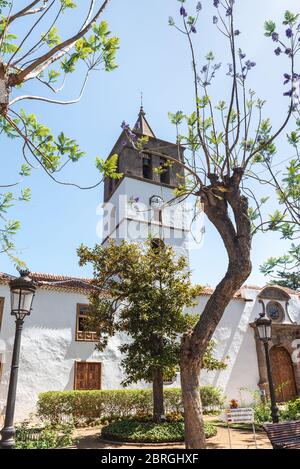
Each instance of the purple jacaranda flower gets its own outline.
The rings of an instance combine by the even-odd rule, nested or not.
[[[217,8],[219,7],[220,1],[221,0],[214,0],[213,2],[213,6]]]
[[[283,92],[283,96],[292,97],[295,90],[294,86],[292,89],[284,93]]]
[[[289,39],[290,38],[293,36],[293,30],[290,28],[289,27],[286,31],[286,35]]]
[[[130,128],[129,124],[127,124],[124,120],[121,125],[121,128],[124,130],[130,130]]]
[[[218,22],[218,17],[217,16],[213,16],[213,24],[217,24]]]
[[[181,5],[180,11],[180,15],[184,17],[188,16],[187,15],[187,13],[184,7],[182,6]]]
[[[287,55],[290,57],[294,56],[293,55],[293,53],[291,48],[286,48],[285,53]]]
[[[141,198],[137,197],[133,200],[137,203],[138,203],[140,199]]]
[[[232,7],[229,7],[226,12],[226,16],[231,16],[232,14]]]
[[[275,32],[273,33],[272,34],[272,39],[274,42],[278,42],[279,38],[279,34]]]
[[[291,79],[291,75],[290,75],[286,73],[284,74],[285,82],[284,80],[284,85],[288,83]]]
[[[198,11],[198,12],[202,10],[202,3],[200,2],[199,1],[196,7],[196,11]]]
[[[238,36],[242,33],[238,30],[235,30],[234,33],[235,36]]]
[[[196,26],[192,26],[191,28],[191,32],[193,33],[197,33],[197,31],[195,27]]]
[[[251,70],[252,68],[256,66],[256,63],[252,61],[248,60],[245,64],[247,68],[247,70]]]
[[[246,56],[246,54],[244,54],[241,50],[239,53],[239,57],[242,61]]]
[[[276,50],[275,48],[275,51],[274,51],[277,56],[279,56],[282,52],[281,48],[279,46]]]

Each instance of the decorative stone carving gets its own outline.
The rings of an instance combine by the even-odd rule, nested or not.
[[[286,291],[279,287],[275,286],[267,286],[262,290],[258,296],[259,299],[264,299],[278,301],[282,301],[284,302],[290,300],[290,296]]]

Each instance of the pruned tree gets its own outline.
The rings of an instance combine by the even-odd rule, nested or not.
[[[102,177],[88,187],[69,181],[60,180],[60,173],[68,164],[77,162],[85,154],[74,139],[66,136],[62,131],[57,137],[29,111],[20,108],[20,104],[33,101],[64,106],[79,102],[83,95],[91,73],[100,69],[111,71],[116,68],[115,58],[119,45],[119,39],[110,33],[107,22],[99,20],[111,0],[88,0],[74,19],[73,33],[64,34],[66,21],[77,6],[73,0],[41,0],[22,2],[1,0],[0,8],[0,133],[12,139],[20,139],[21,144],[20,151],[23,157],[19,173],[21,178],[28,176],[33,169],[40,168],[56,183],[86,189],[97,187],[102,181],[104,175],[119,177],[116,172],[117,164],[116,156],[106,163],[98,157],[95,164]],[[69,76],[75,72],[82,75],[82,84],[78,93],[73,99],[64,100],[63,95],[66,90]],[[4,216],[3,208],[7,210],[7,202],[11,203],[18,198],[6,190],[8,186],[13,187],[21,182],[6,184],[1,179],[0,214]],[[13,229],[8,225],[2,224],[0,240],[3,250],[10,252],[13,246],[10,238],[17,226]],[[15,33],[22,23],[22,33],[19,39]],[[26,189],[27,199],[30,192]]]
[[[98,245],[92,250],[82,245],[78,251],[81,265],[91,264],[94,272],[93,289],[90,295],[90,310],[86,325],[87,330],[94,330],[99,338],[98,349],[103,350],[107,345],[108,339],[118,333],[125,333],[129,339],[119,347],[124,357],[121,364],[125,372],[125,378],[123,382],[125,386],[142,380],[153,384],[153,419],[159,423],[164,413],[163,383],[175,375],[179,366],[180,348],[180,338],[184,332],[190,330],[198,319],[198,315],[185,313],[184,308],[194,305],[196,296],[202,291],[201,287],[192,286],[186,258],[184,257],[176,258],[171,247],[166,245],[154,248],[150,240],[146,245],[122,242],[118,245],[112,242],[106,247]],[[203,359],[204,368],[211,370],[226,368],[226,364],[216,359],[213,353],[214,344],[210,343]]]
[[[266,102],[256,96],[255,92],[247,87],[248,79],[257,64],[237,46],[241,32],[236,26],[235,12],[240,2],[232,0],[215,0],[211,1],[213,10],[212,21],[221,35],[223,42],[227,43],[231,59],[226,75],[228,80],[228,93],[220,100],[213,94],[212,81],[222,66],[216,61],[212,52],[207,53],[203,66],[197,64],[198,53],[195,45],[202,8],[201,2],[197,2],[192,16],[188,13],[185,0],[179,0],[181,23],[177,23],[171,16],[168,23],[185,37],[191,54],[193,75],[193,89],[195,100],[195,111],[187,116],[182,112],[171,114],[172,122],[176,125],[178,142],[186,148],[183,164],[187,174],[187,182],[179,187],[177,194],[186,196],[191,194],[201,201],[206,217],[218,232],[228,254],[228,266],[223,278],[210,297],[194,329],[183,338],[181,350],[181,377],[185,416],[185,435],[187,448],[206,448],[201,401],[198,391],[203,357],[209,343],[232,297],[243,284],[251,272],[251,247],[253,232],[253,217],[260,217],[262,204],[267,200],[257,200],[252,182],[260,183],[259,169],[266,169],[276,152],[276,141],[286,128],[291,118],[297,117],[299,110],[295,92],[298,78],[295,68],[295,59],[300,49],[298,15],[287,11],[283,18],[283,34],[272,20],[265,23],[265,35],[275,42],[275,56],[285,55],[289,69],[285,76],[285,83],[288,88],[285,92],[288,102],[281,124],[275,129],[270,120],[265,114]],[[188,131],[181,130],[184,124]]]

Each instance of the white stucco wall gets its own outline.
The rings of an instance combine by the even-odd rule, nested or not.
[[[228,402],[232,399],[237,399],[240,404],[250,404],[253,400],[253,393],[258,391],[259,375],[256,347],[254,336],[254,330],[248,325],[258,318],[262,311],[262,307],[257,297],[261,290],[247,289],[246,287],[243,291],[243,299],[233,299],[226,309],[213,337],[217,344],[215,350],[216,357],[222,360],[226,359],[227,369],[221,371],[207,372],[202,370],[201,381],[201,385],[211,385],[220,387],[223,391],[226,397]],[[300,324],[300,298],[294,294],[289,302],[289,313],[292,320]],[[204,296],[199,299],[198,307],[193,309],[201,313],[209,297]],[[290,324],[290,319],[286,316],[283,323]]]
[[[121,335],[111,339],[108,346],[104,352],[96,351],[94,343],[75,341],[76,317],[76,303],[88,303],[86,297],[80,294],[45,290],[39,289],[34,300],[34,306],[30,317],[25,319],[24,328],[22,338],[16,410],[17,421],[26,417],[35,410],[35,404],[39,393],[52,390],[61,391],[74,389],[74,365],[76,360],[93,361],[98,361],[102,363],[102,389],[120,389],[123,376],[120,364],[121,356],[119,349],[122,339]],[[8,385],[14,335],[14,319],[10,314],[10,301],[8,287],[0,286],[0,296],[5,298],[4,312],[0,337],[0,352],[4,366],[0,387],[0,415],[5,404]]]
[[[76,303],[89,303],[83,294],[39,289],[34,300],[34,307],[30,317],[26,318],[23,330],[16,410],[16,420],[22,420],[35,410],[36,400],[40,392],[52,390],[62,391],[74,389],[74,365],[76,360],[97,361],[102,362],[102,389],[120,389],[123,376],[120,364],[121,358],[119,347],[125,337],[117,336],[110,340],[105,352],[97,352],[93,343],[75,341],[76,318]],[[261,312],[261,306],[256,298],[260,290],[244,289],[243,294],[248,301],[239,298],[231,301],[214,335],[217,344],[215,352],[217,357],[223,360],[228,357],[226,370],[214,372],[202,372],[201,383],[220,387],[226,395],[228,400],[236,399],[241,403],[247,404],[253,401],[253,392],[258,390],[259,375],[256,349],[253,329],[249,326]],[[9,287],[0,285],[0,296],[5,298],[4,312],[0,337],[0,353],[4,368],[0,385],[0,413],[5,405],[9,376],[14,334],[14,319],[10,314]],[[300,324],[300,297],[294,296],[290,299],[289,310],[292,320]],[[201,296],[198,305],[194,310],[201,313],[209,297]],[[142,387],[141,383],[134,387]]]

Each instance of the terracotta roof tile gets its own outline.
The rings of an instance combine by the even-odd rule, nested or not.
[[[81,293],[85,294],[89,291],[93,289],[92,279],[67,276],[51,274],[39,273],[32,272],[29,276],[37,283],[39,288],[50,290],[65,291]],[[4,284],[8,284],[10,280],[14,278],[13,276],[4,273],[0,273],[0,283]]]
[[[93,288],[92,282],[92,278],[84,278],[67,276],[55,274],[41,273],[34,273],[30,273],[30,277],[37,282],[39,287],[43,289],[52,290],[76,292],[85,294]],[[272,285],[266,285],[262,287],[255,285],[244,285],[241,289],[239,289],[233,297],[237,299],[245,300],[244,291],[248,289],[252,290],[261,291],[268,286],[274,286]],[[10,280],[14,278],[14,276],[0,272],[0,284],[8,284]],[[273,285],[292,295],[296,295],[300,297],[300,292],[284,287]],[[213,294],[214,290],[212,287],[206,286],[203,289],[202,295],[209,296]]]

